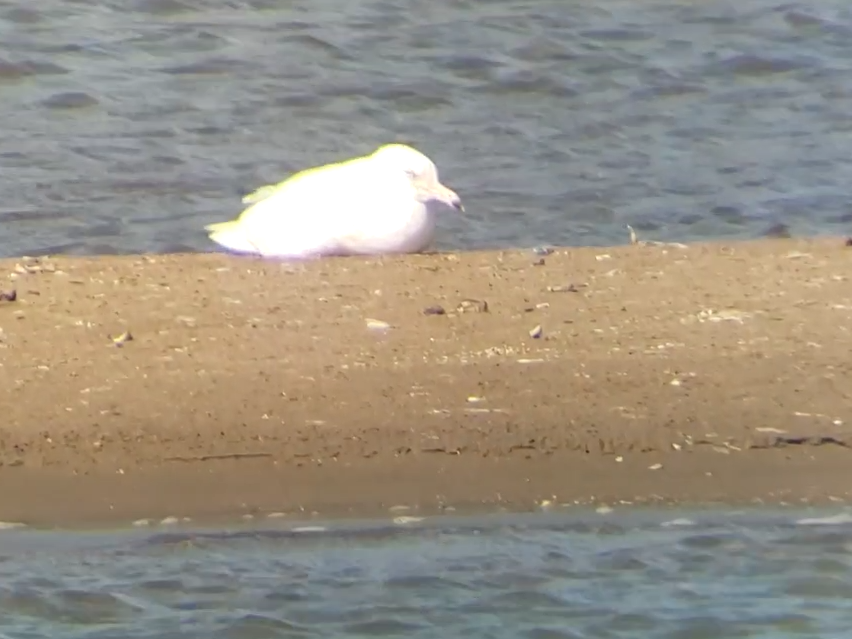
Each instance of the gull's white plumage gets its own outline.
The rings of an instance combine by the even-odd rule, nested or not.
[[[434,238],[436,207],[443,205],[463,210],[458,195],[440,183],[435,165],[428,157],[405,144],[384,145],[370,155],[302,171],[275,185],[264,186],[242,199],[248,206],[236,220],[205,226],[211,240],[232,251],[269,257],[302,258],[335,255],[363,255],[419,252],[428,248]]]

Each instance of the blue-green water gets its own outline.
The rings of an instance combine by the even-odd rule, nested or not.
[[[214,250],[200,228],[239,213],[241,194],[298,169],[361,154],[391,139],[410,142],[435,159],[444,181],[463,196],[468,214],[442,216],[437,248],[626,243],[629,223],[646,239],[748,238],[771,235],[849,232],[852,131],[852,7],[847,0],[447,0],[417,3],[400,0],[78,0],[0,1],[0,185],[0,255],[195,250]]]
[[[852,621],[852,515],[837,511],[783,511],[695,512],[626,510],[602,514],[591,512],[429,520],[402,526],[384,522],[285,524],[263,530],[197,531],[172,529],[164,532],[64,533],[11,530],[0,535],[0,635],[4,637],[124,638],[157,639],[182,637],[252,639],[279,637],[589,638],[630,637],[696,639],[743,637],[845,637]]]
[[[845,0],[787,2],[775,0],[542,0],[362,1],[208,0],[0,1],[0,185],[0,254],[211,250],[200,227],[238,213],[240,195],[299,168],[363,153],[390,139],[411,142],[435,159],[444,181],[462,194],[469,213],[440,220],[439,248],[625,242],[627,223],[652,240],[849,232],[852,130],[852,6]],[[293,533],[285,526],[261,532],[0,533],[0,638],[345,637],[595,638],[844,637],[852,626],[852,517],[802,513],[620,513],[364,526]],[[817,516],[821,525],[796,523]]]

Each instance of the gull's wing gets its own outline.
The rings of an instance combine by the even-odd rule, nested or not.
[[[285,188],[291,183],[302,179],[311,174],[335,169],[337,167],[345,167],[364,160],[368,156],[363,156],[339,162],[308,169],[298,172],[280,182],[261,186],[252,192],[246,195],[242,199],[242,203],[246,205],[254,204],[269,197]]]
[[[234,222],[230,231],[239,235],[240,240],[232,242],[251,247],[260,255],[286,257],[304,257],[333,254],[342,250],[340,239],[356,233],[365,216],[370,216],[370,204],[381,187],[376,176],[360,158],[304,171],[279,184],[266,187],[265,195],[254,202]]]
[[[286,184],[287,180],[285,180],[276,184],[266,185],[260,187],[254,191],[246,195],[241,199],[242,203],[247,205],[256,203],[270,196]]]

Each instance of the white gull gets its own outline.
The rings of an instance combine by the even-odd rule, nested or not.
[[[306,258],[336,255],[367,255],[422,252],[430,246],[435,234],[437,208],[444,206],[464,211],[459,196],[440,182],[436,166],[428,157],[411,147],[399,143],[380,146],[373,154],[301,171],[278,184],[265,186],[242,198],[247,207],[235,220],[205,226],[212,241],[233,252],[280,258]]]

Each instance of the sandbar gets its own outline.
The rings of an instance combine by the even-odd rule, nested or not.
[[[17,258],[0,261],[0,353],[0,521],[39,526],[123,525],[172,517],[199,520],[420,515],[454,512],[667,504],[838,504],[852,499],[852,247],[833,237],[700,244],[636,244],[614,247],[558,248],[546,256],[528,250],[460,252],[364,259],[342,258],[294,264],[216,254]]]

